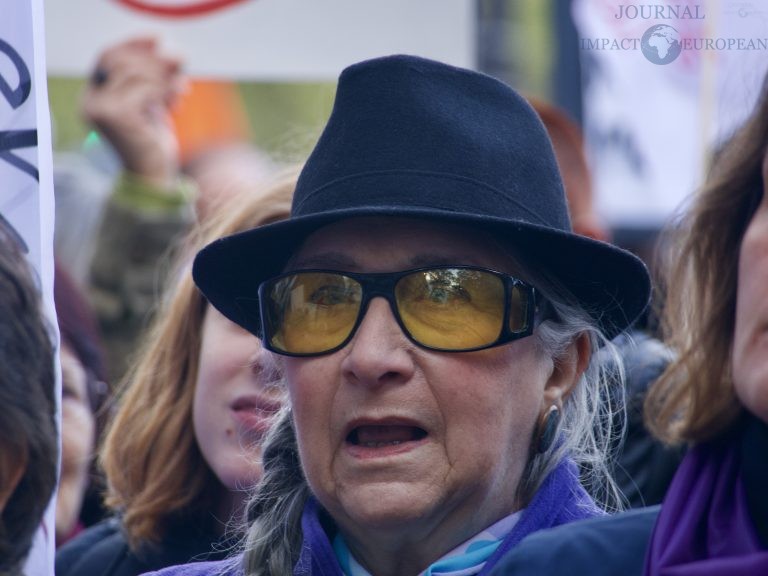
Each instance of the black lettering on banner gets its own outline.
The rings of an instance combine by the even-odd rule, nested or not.
[[[11,106],[12,108],[16,109],[26,101],[31,92],[31,76],[28,68],[23,60],[16,50],[4,40],[0,39],[0,52],[6,54],[16,68],[19,75],[19,86],[14,90],[5,79],[0,75],[0,91]]]
[[[14,89],[0,74],[0,92],[8,103],[14,109],[18,109],[30,96],[32,87],[30,71],[23,59],[11,45],[0,38],[0,52],[6,55],[17,70],[19,78],[19,85]],[[35,166],[10,151],[19,148],[33,147],[37,145],[37,129],[24,130],[0,131],[0,158],[39,181],[39,172]]]

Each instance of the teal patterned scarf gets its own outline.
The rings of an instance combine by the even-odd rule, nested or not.
[[[522,510],[504,518],[460,545],[438,560],[418,576],[473,576],[480,572],[487,561],[510,532],[522,514]],[[333,549],[345,576],[371,576],[369,572],[357,562],[350,552],[344,539],[339,532],[333,542]]]

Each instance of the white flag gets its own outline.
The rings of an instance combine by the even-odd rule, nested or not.
[[[54,221],[51,140],[45,65],[43,8],[42,0],[15,0],[3,2],[0,31],[0,215],[13,227],[25,244],[28,258],[40,281],[45,309],[52,327],[56,326],[53,298],[53,239]],[[53,574],[53,560],[55,548],[53,508],[50,504],[29,556],[25,575],[30,576],[47,576]]]

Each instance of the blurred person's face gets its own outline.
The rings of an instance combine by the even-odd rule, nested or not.
[[[77,523],[88,484],[89,469],[93,456],[95,440],[96,421],[92,411],[88,394],[88,383],[86,371],[79,359],[69,346],[63,343],[60,352],[62,375],[62,402],[61,409],[62,459],[56,506],[56,537],[60,541],[69,535]]]
[[[235,504],[246,497],[246,490],[258,481],[261,475],[261,442],[275,413],[280,408],[280,391],[274,384],[274,371],[269,368],[268,355],[262,348],[258,339],[226,318],[213,307],[208,305],[203,325],[198,375],[194,396],[193,422],[196,439],[204,458],[223,486],[231,492],[230,499]]]
[[[746,231],[740,248],[737,290],[736,315],[732,363],[734,383],[737,395],[742,403],[754,414],[760,417],[763,421],[768,422],[768,297],[768,205],[768,153],[763,161],[763,192],[761,202]]]
[[[436,352],[417,347],[401,331],[386,300],[374,297],[349,344],[334,353],[313,357],[284,357],[283,361],[295,422],[301,462],[312,491],[337,522],[358,559],[365,558],[365,548],[373,534],[394,539],[403,546],[416,545],[414,563],[446,550],[517,509],[515,493],[529,457],[535,425],[544,409],[561,400],[572,384],[541,350],[534,335],[487,350],[459,353]],[[331,224],[310,236],[292,260],[289,269],[320,268],[356,272],[391,272],[438,264],[475,265],[515,274],[515,268],[499,248],[465,227],[434,224],[417,220],[361,218]]]

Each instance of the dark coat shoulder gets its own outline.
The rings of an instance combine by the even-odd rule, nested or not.
[[[115,518],[110,518],[90,527],[56,551],[55,564],[55,575],[60,576],[84,576],[113,574],[114,566],[119,563],[118,559],[125,557],[129,552],[127,542],[122,532],[119,520]]]
[[[111,518],[91,527],[56,551],[55,572],[57,576],[134,576],[169,566],[207,560],[218,560],[226,557],[231,550],[234,542],[219,540],[216,535],[198,523],[192,522],[175,524],[161,545],[155,546],[148,545],[136,552],[130,549],[119,519]]]
[[[491,572],[491,576],[512,575],[542,575],[553,576],[579,574],[588,574],[592,576],[642,576],[646,550],[659,510],[659,506],[628,511],[620,514],[575,522],[532,534],[507,554]]]

